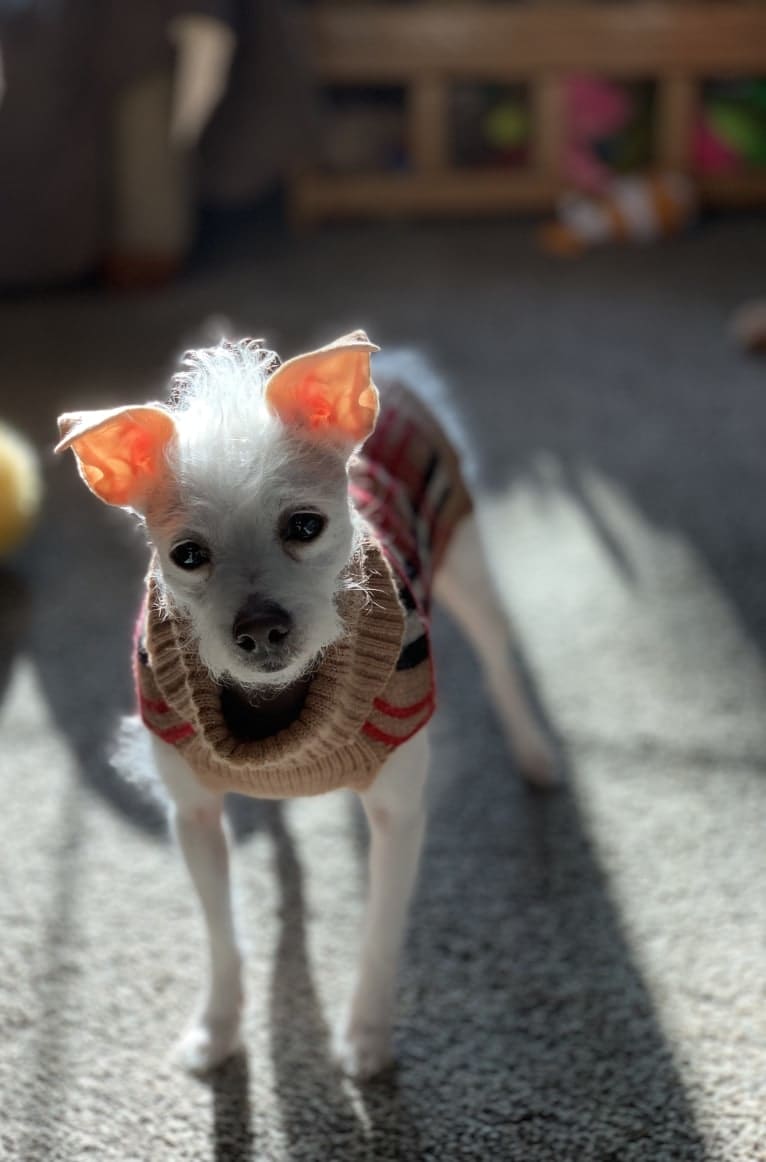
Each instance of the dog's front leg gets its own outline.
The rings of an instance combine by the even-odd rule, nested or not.
[[[423,730],[411,740],[399,747],[381,769],[370,789],[361,796],[370,827],[369,896],[356,983],[349,1010],[342,1023],[336,1045],[339,1060],[346,1072],[360,1079],[371,1077],[391,1061],[391,1042],[397,969],[406,923],[408,908],[416,878],[425,824],[424,792],[429,758],[427,732]]]
[[[185,1067],[196,1072],[208,1070],[222,1061],[239,1047],[243,996],[241,976],[242,959],[236,936],[231,899],[228,832],[222,811],[222,797],[211,794],[200,785],[185,761],[173,747],[153,738],[155,757],[160,775],[172,799],[172,825],[202,907],[209,942],[210,974],[208,989],[177,1047],[176,1056]]]

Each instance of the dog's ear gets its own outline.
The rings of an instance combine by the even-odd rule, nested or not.
[[[364,331],[358,330],[320,349],[291,359],[276,370],[267,383],[265,394],[267,403],[285,424],[296,426],[318,439],[327,440],[343,448],[350,449],[362,443],[375,427],[379,405],[377,390],[371,380],[370,354],[380,349],[370,342]]]
[[[63,414],[58,421],[61,439],[55,449],[57,453],[71,447],[75,455],[81,477],[92,492],[107,504],[140,509],[150,493],[157,485],[163,472],[165,448],[175,433],[174,421],[168,410],[159,405],[124,406],[116,409]]]

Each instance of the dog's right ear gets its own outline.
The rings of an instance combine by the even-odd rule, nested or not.
[[[108,504],[141,510],[147,498],[159,482],[164,470],[166,446],[175,434],[174,422],[169,410],[159,405],[143,405],[105,410],[63,414],[58,421],[61,438],[54,452],[71,448],[75,455],[81,477],[92,492]]]

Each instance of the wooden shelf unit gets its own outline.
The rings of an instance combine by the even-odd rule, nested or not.
[[[341,173],[307,169],[296,173],[290,183],[290,207],[297,225],[334,218],[483,214],[551,209],[562,188],[562,77],[575,71],[628,80],[650,80],[656,84],[655,156],[659,167],[689,171],[692,129],[702,82],[709,79],[766,76],[766,6],[757,1],[641,0],[631,3],[537,3],[533,5],[425,0],[408,6],[379,3],[321,3],[305,12],[305,34],[319,84],[338,86],[402,85],[406,94],[407,169]],[[531,164],[521,170],[455,167],[449,157],[449,88],[458,82],[523,83],[528,87],[532,115]],[[701,198],[715,204],[766,204],[766,170],[762,169],[700,180]]]

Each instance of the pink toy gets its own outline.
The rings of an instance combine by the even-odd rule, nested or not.
[[[564,97],[565,105],[566,133],[563,166],[564,176],[567,182],[578,189],[592,193],[602,193],[615,176],[608,165],[599,158],[595,148],[598,142],[615,135],[625,127],[634,113],[634,103],[626,87],[603,79],[585,74],[572,74],[566,79]]]
[[[693,138],[692,149],[694,168],[701,173],[714,175],[728,173],[741,167],[741,159],[734,149],[718,136],[709,122],[701,118],[695,126]]]

